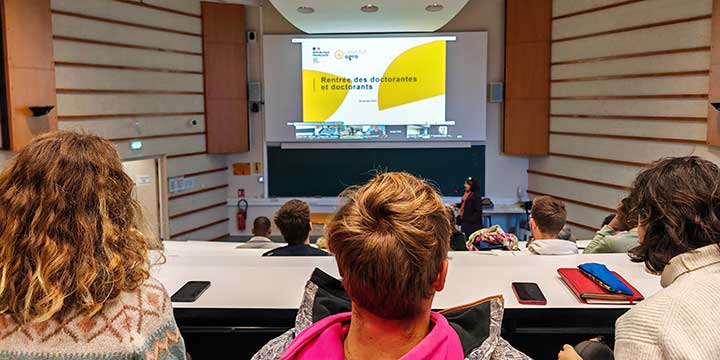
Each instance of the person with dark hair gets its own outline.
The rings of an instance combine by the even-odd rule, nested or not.
[[[479,192],[480,188],[478,180],[471,177],[466,179],[464,186],[465,191],[462,197],[462,202],[456,205],[459,209],[459,215],[461,230],[468,239],[472,233],[483,228],[483,219],[482,200]]]
[[[310,207],[306,202],[294,199],[289,201],[281,207],[275,215],[274,222],[279,229],[284,239],[288,245],[283,247],[266,252],[263,256],[330,256],[327,252],[316,248],[309,245],[310,241],[309,234],[312,229],[310,218]]]
[[[530,216],[530,227],[534,240],[528,244],[528,249],[530,253],[538,255],[570,255],[578,253],[578,248],[575,242],[559,239],[558,236],[565,226],[567,213],[563,202],[550,196],[538,196],[533,201]]]
[[[633,211],[634,206],[630,197],[628,197],[622,200],[610,222],[599,230],[584,251],[584,254],[599,253],[627,253],[631,248],[638,246],[637,216]]]
[[[662,290],[638,304],[618,319],[616,324],[614,356],[618,359],[716,359],[720,353],[720,346],[718,326],[720,322],[720,254],[720,168],[711,162],[693,156],[689,157],[669,158],[658,161],[640,173],[633,184],[630,197],[634,202],[633,213],[638,214],[639,245],[629,251],[632,261],[644,263],[648,271],[661,275]],[[572,360],[583,359],[572,346],[566,344],[557,357],[561,360]],[[595,359],[586,355],[585,360]]]
[[[269,237],[272,232],[270,219],[264,216],[260,216],[254,219],[252,231],[253,237],[249,239],[246,243],[240,245],[238,248],[251,249],[269,249],[279,247],[278,243],[273,242]]]
[[[607,225],[609,225],[616,216],[615,212],[611,214],[607,215],[603,220],[601,224],[601,228]]]
[[[452,207],[448,206],[447,205],[446,209],[448,216],[448,220],[451,224],[452,230],[450,245],[451,250],[456,251],[467,251],[467,247],[466,242],[467,238],[463,232],[458,230],[457,227],[456,218]]]

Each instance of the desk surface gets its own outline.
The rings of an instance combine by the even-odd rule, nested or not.
[[[335,260],[331,257],[264,257],[258,256],[266,250],[235,249],[235,243],[166,242],[165,263],[154,268],[153,273],[165,286],[171,295],[186,282],[192,280],[209,280],[213,284],[195,303],[174,303],[175,308],[240,309],[296,309],[299,305],[305,284],[314,268],[317,267],[334,276],[338,276]],[[660,277],[646,273],[643,265],[630,262],[626,254],[610,254],[559,256],[534,256],[521,254],[505,256],[496,256],[491,253],[451,252],[446,289],[436,295],[433,306],[439,309],[472,302],[496,294],[503,294],[508,309],[557,308],[589,309],[594,308],[623,308],[623,305],[589,305],[580,303],[557,275],[556,269],[562,267],[573,267],[585,262],[603,262],[611,269],[620,273],[648,298],[660,289]],[[520,305],[511,290],[511,282],[537,282],[549,302],[546,306]]]

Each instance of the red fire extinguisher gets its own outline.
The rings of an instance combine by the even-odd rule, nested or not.
[[[243,231],[246,229],[246,225],[248,208],[248,202],[244,199],[240,199],[237,204],[237,208],[238,208],[236,216],[237,218],[237,228],[239,231]]]

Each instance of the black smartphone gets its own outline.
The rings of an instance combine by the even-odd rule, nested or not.
[[[545,297],[536,283],[522,282],[513,282],[512,285],[513,290],[520,304],[539,305],[546,305],[547,302]]]
[[[171,302],[194,302],[210,287],[211,283],[210,281],[188,281],[177,291],[171,296]]]

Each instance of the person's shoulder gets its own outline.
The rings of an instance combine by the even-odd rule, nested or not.
[[[305,250],[307,251],[313,255],[320,256],[330,256],[330,254],[328,252],[321,249],[319,249],[309,245],[306,245],[307,249]]]

